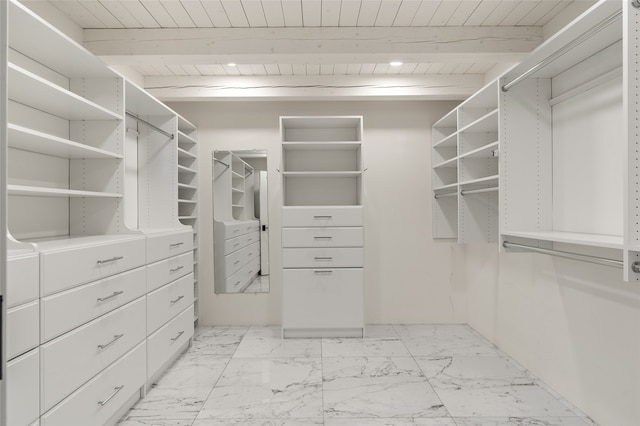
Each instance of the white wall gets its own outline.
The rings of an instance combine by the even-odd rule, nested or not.
[[[468,290],[468,316],[469,324],[602,425],[635,426],[640,424],[640,285],[621,282],[621,270],[587,263],[533,254],[498,254],[496,245],[471,245],[464,247],[455,267],[463,269]]]
[[[199,127],[199,179],[201,324],[280,324],[281,290],[281,213],[282,197],[281,178],[278,172],[280,157],[279,115],[364,115],[364,138],[363,157],[367,170],[364,175],[366,307],[366,322],[374,323],[466,323],[466,304],[465,289],[452,268],[453,258],[458,255],[459,247],[448,243],[434,242],[431,237],[430,164],[431,124],[455,106],[454,102],[324,102],[217,102],[173,103],[169,105]],[[211,152],[215,149],[254,149],[268,149],[270,213],[271,293],[267,294],[242,294],[214,295],[213,290],[213,256],[211,180]]]

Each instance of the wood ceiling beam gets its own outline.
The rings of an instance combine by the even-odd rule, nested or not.
[[[216,77],[189,76],[171,77],[146,77],[144,84],[146,90],[159,99],[165,101],[192,101],[265,99],[274,100],[317,100],[338,98],[342,100],[359,99],[366,99],[462,100],[474,93],[484,84],[484,76],[476,74],[461,75],[389,76],[363,76],[359,75],[337,76],[324,75],[306,76],[238,76]]]
[[[519,60],[543,41],[541,27],[312,27],[299,28],[239,28],[85,29],[83,33],[85,47],[111,64],[131,65],[142,64],[225,64],[230,62],[255,64],[288,63],[381,63],[397,60],[414,63],[455,61],[460,62],[514,62]]]

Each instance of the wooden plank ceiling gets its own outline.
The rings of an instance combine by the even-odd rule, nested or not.
[[[111,65],[128,68],[144,78],[144,85],[162,98],[189,99],[195,96],[209,98],[233,96],[228,88],[270,88],[262,95],[244,89],[245,96],[289,96],[285,92],[274,88],[308,88],[305,97],[314,97],[313,88],[333,86],[340,96],[361,97],[365,92],[354,91],[354,86],[387,87],[374,96],[411,96],[406,88],[415,87],[414,98],[463,99],[484,83],[484,75],[495,67],[505,67],[516,62],[543,41],[543,29],[558,20],[569,21],[596,2],[588,0],[119,0],[49,0],[49,4],[83,29],[84,45]],[[186,91],[187,87],[209,87],[209,93]],[[391,61],[401,61],[402,65],[392,66]],[[27,5],[37,1],[23,0]],[[345,86],[352,91],[343,93]]]

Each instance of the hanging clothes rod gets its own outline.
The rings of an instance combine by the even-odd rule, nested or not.
[[[494,192],[499,191],[499,187],[492,187],[488,188],[482,188],[478,189],[462,190],[460,191],[460,195],[464,196],[464,195],[481,193]]]
[[[126,115],[145,125],[158,132],[170,138],[170,139],[174,139],[174,134],[167,132],[160,128],[139,117],[136,115],[128,111],[126,111]]]
[[[622,15],[622,11],[618,11],[585,32],[560,49],[544,59],[517,77],[502,86],[502,91],[506,92],[511,88],[532,74],[548,65],[597,33],[608,26]]]
[[[607,266],[619,268],[623,268],[623,262],[618,260],[611,259],[594,256],[586,255],[551,249],[547,249],[503,241],[503,247],[508,248],[517,248],[538,253],[575,260],[582,261]]]
[[[220,163],[226,167],[227,168],[231,167],[230,166],[230,165],[214,157],[213,156],[213,161]]]
[[[434,197],[436,199],[444,198],[449,197],[457,196],[457,193],[455,192],[450,192],[452,193],[439,194],[435,194]]]

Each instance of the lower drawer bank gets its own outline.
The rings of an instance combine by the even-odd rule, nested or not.
[[[148,351],[147,358],[147,378],[150,379],[169,361],[173,358],[177,351],[185,345],[193,335],[194,331],[194,310],[193,303],[182,312],[169,322],[147,338]]]
[[[40,379],[39,360],[39,350],[37,348],[25,354],[8,362],[6,370],[7,372],[6,381],[7,385],[6,389],[7,425],[13,426],[28,425],[36,421],[40,415],[39,398],[39,383]]]
[[[139,392],[145,382],[145,371],[146,343],[142,342],[116,362],[103,371],[41,417],[41,426],[76,426],[104,425],[115,415],[132,396]]]

